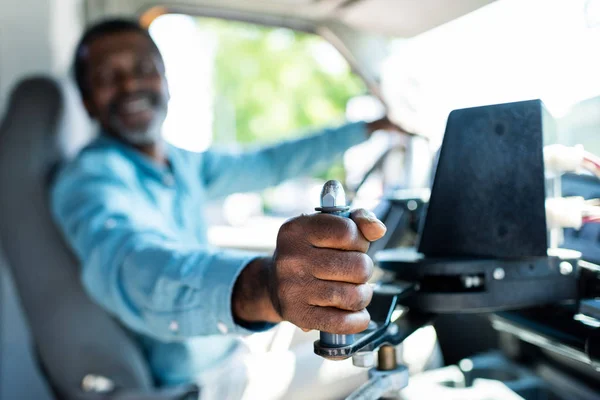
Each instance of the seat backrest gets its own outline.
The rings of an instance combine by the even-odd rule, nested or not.
[[[12,272],[35,344],[36,351],[51,385],[60,398],[73,399],[85,397],[82,388],[83,377],[90,374],[110,378],[117,388],[151,390],[153,384],[147,363],[141,351],[127,332],[101,308],[90,300],[82,287],[78,262],[64,242],[53,222],[49,207],[48,190],[50,175],[69,153],[69,134],[65,116],[65,91],[57,81],[43,76],[24,79],[12,92],[4,119],[0,128],[0,242]]]

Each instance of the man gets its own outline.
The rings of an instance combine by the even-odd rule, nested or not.
[[[162,385],[199,381],[203,386],[203,398],[237,398],[236,377],[244,372],[229,365],[226,377],[219,384],[209,373],[222,370],[240,346],[236,335],[264,330],[285,319],[302,328],[347,334],[363,331],[370,321],[366,309],[373,292],[367,283],[374,265],[365,253],[370,243],[384,235],[385,226],[364,209],[353,212],[351,220],[328,215],[301,216],[286,223],[279,233],[274,257],[213,249],[208,246],[202,209],[207,199],[236,192],[258,190],[321,167],[376,130],[394,127],[388,120],[350,124],[306,138],[247,153],[216,152],[192,153],[165,144],[161,139],[161,127],[166,115],[169,96],[162,57],[147,31],[131,21],[113,20],[94,25],[86,32],[77,47],[74,64],[76,79],[87,113],[100,124],[101,134],[62,170],[52,190],[52,207],[55,219],[82,263],[82,280],[89,294],[139,337],[157,381]]]

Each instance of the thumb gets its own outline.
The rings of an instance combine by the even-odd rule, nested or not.
[[[362,234],[368,241],[372,242],[377,240],[384,236],[387,230],[386,226],[371,212],[364,209],[359,209],[352,211],[350,218],[355,222]]]

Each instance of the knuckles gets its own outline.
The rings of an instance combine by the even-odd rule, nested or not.
[[[334,333],[355,334],[364,331],[368,326],[370,320],[369,315],[366,311],[359,313],[352,313],[338,314],[338,318],[334,318],[331,322],[331,326],[330,330]]]
[[[369,315],[365,309],[372,299],[372,288],[367,283],[373,272],[373,260],[363,252],[368,245],[355,222],[347,218],[341,218],[328,215],[302,215],[286,221],[279,230],[277,241],[277,249],[274,255],[275,273],[273,292],[278,298],[282,317],[305,329],[318,329],[338,333],[357,333],[367,328],[369,321]],[[332,280],[328,286],[319,285],[320,280],[313,277],[315,266],[343,267],[343,271],[337,271],[333,275],[345,274],[354,285],[348,283],[340,284]],[[354,250],[336,254],[332,265],[332,254],[318,249],[319,246]],[[334,312],[328,307],[310,306],[311,299],[321,299],[337,308],[339,312]]]
[[[348,290],[344,297],[341,299],[342,303],[342,308],[352,311],[360,311],[366,308],[370,302],[372,295],[372,290],[369,285],[365,284],[366,285],[357,285]]]
[[[304,219],[308,217],[304,216],[298,216],[288,220],[280,227],[278,235],[278,241],[284,239],[297,236],[302,230],[301,226],[304,224]]]
[[[357,235],[357,227],[354,222],[350,219],[346,218],[341,218],[337,221],[338,223],[334,233],[339,243],[344,247],[348,247],[356,241]]]
[[[373,273],[374,268],[372,259],[366,254],[362,253],[355,253],[353,261],[353,266],[352,271],[354,276],[357,281],[361,283],[365,283],[369,281]]]

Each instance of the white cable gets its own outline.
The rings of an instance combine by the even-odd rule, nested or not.
[[[571,147],[558,144],[544,146],[543,152],[544,156],[544,163],[546,171],[557,174],[561,174],[567,172],[575,172],[581,168],[583,164],[585,153],[584,149],[582,145],[578,145]]]
[[[580,229],[583,224],[583,218],[585,210],[589,207],[583,197],[569,197],[565,198],[550,198],[546,199],[546,216],[548,228],[571,228]]]

